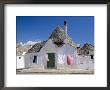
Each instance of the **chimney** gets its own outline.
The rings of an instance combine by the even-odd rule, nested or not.
[[[67,39],[67,23],[65,19],[64,24],[64,31]]]

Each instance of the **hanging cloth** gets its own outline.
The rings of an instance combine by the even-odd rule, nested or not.
[[[48,55],[46,53],[45,57],[46,61],[49,61]]]
[[[58,57],[58,63],[60,64],[64,64],[65,55],[61,54],[59,54]]]
[[[67,57],[67,63],[68,65],[72,65],[73,63],[73,56],[69,55]]]

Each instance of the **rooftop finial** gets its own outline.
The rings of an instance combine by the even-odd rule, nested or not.
[[[67,22],[65,18],[64,23],[64,31],[67,39]]]
[[[64,25],[67,25],[67,22],[65,18],[64,23]]]

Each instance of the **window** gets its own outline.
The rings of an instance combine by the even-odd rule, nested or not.
[[[89,51],[87,51],[87,54],[89,54]]]
[[[37,56],[34,56],[33,63],[37,63]]]
[[[93,59],[93,55],[91,55],[91,59]]]
[[[21,57],[18,58],[21,59]]]

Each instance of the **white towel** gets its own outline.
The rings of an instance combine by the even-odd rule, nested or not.
[[[58,63],[60,64],[64,64],[65,56],[66,55],[61,54],[59,55],[58,56]]]

